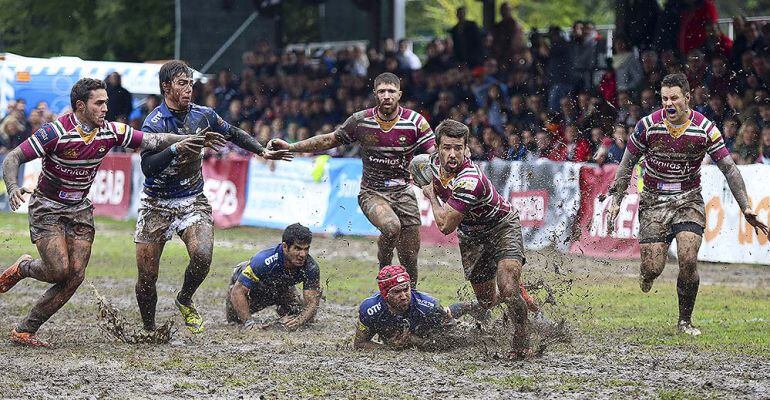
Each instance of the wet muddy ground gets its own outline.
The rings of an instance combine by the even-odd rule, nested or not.
[[[612,335],[597,335],[576,330],[571,343],[551,347],[542,357],[527,361],[509,361],[496,359],[478,345],[445,352],[357,352],[352,349],[351,341],[356,315],[355,305],[325,302],[315,324],[292,334],[280,330],[244,331],[225,324],[223,301],[225,283],[203,286],[195,298],[207,321],[207,332],[193,337],[184,330],[174,308],[172,294],[180,283],[162,275],[159,284],[159,322],[174,317],[178,329],[168,345],[124,344],[110,337],[98,326],[96,302],[88,285],[84,284],[71,302],[41,329],[41,336],[57,345],[52,349],[19,348],[0,338],[0,397],[5,398],[151,398],[314,398],[546,398],[770,398],[770,361],[767,357],[666,346],[641,346],[624,343]],[[637,261],[597,261],[545,251],[528,253],[530,276],[549,275],[555,269],[575,279],[603,281],[621,276],[637,276]],[[47,286],[34,282],[24,282],[7,294],[0,295],[0,334],[5,336]],[[768,268],[703,264],[702,283],[766,287],[770,280]],[[138,321],[134,291],[135,278],[89,278],[102,295],[134,321]],[[371,241],[326,238],[314,241],[314,253],[330,259],[347,257],[375,259],[375,251]],[[459,255],[454,248],[424,248],[421,256],[425,270],[456,265]],[[218,249],[241,248],[246,243],[236,239],[217,243]],[[668,267],[662,279],[675,280],[675,268]],[[248,244],[258,248],[273,243],[267,240]],[[98,234],[111,234],[102,227]]]

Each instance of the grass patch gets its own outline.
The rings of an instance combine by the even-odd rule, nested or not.
[[[652,293],[641,294],[635,279],[620,277],[607,280],[577,279],[569,292],[560,296],[559,312],[566,310],[567,318],[583,334],[609,337],[616,342],[642,346],[641,351],[664,351],[667,345],[701,350],[770,356],[770,309],[767,305],[770,298],[770,288],[762,287],[752,288],[721,285],[701,285],[693,321],[705,332],[700,337],[692,338],[676,334],[677,301],[674,283],[664,281],[656,282]],[[335,256],[331,246],[347,246],[346,241],[357,245],[376,246],[372,238],[347,238],[335,241],[327,239],[316,241],[312,252],[321,265],[321,279],[327,301],[353,307],[375,292],[376,263],[369,259],[357,258],[353,255]],[[105,278],[134,281],[136,277],[135,249],[132,237],[135,222],[96,218],[97,232],[86,278]],[[215,238],[218,244],[215,248],[211,272],[201,287],[215,293],[224,293],[233,267],[239,262],[249,259],[256,252],[280,240],[280,231],[256,228],[241,227],[216,231]],[[473,298],[460,267],[428,267],[421,270],[420,290],[427,292],[449,304],[459,298]],[[0,265],[8,265],[22,253],[37,255],[37,250],[29,240],[27,215],[0,212]],[[167,244],[161,260],[160,282],[181,286],[188,257],[183,243],[177,238]],[[181,368],[181,360],[172,358],[162,361],[174,368]],[[472,376],[476,371],[469,365],[459,372]],[[527,383],[509,375],[510,385]],[[316,389],[310,389],[308,394],[315,394]],[[17,310],[21,314],[29,309]],[[209,368],[214,366],[204,365],[200,368]]]
[[[528,392],[536,390],[534,377],[529,377],[516,374],[510,374],[502,377],[491,377],[484,379],[484,381],[507,388],[513,389],[520,392]]]

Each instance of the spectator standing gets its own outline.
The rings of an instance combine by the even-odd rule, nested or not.
[[[633,91],[637,90],[643,79],[643,73],[641,64],[634,54],[633,50],[629,47],[627,39],[622,37],[617,37],[613,43],[614,51],[612,64],[615,72],[615,78],[618,91]]]
[[[512,61],[517,50],[516,45],[519,41],[518,36],[522,35],[521,27],[513,17],[512,5],[508,2],[503,2],[500,7],[501,20],[494,25],[492,29],[492,55],[498,62],[501,70],[506,72],[509,71],[514,62]]]
[[[549,29],[550,46],[548,50],[548,55],[546,67],[546,74],[547,82],[551,85],[548,97],[548,109],[554,111],[558,111],[560,107],[560,102],[561,98],[567,96],[574,88],[574,77],[573,72],[574,54],[572,48],[565,39],[561,28],[552,25]]]
[[[703,45],[707,37],[706,27],[717,22],[718,16],[717,10],[713,0],[683,0],[685,7],[681,14],[681,18],[677,38],[677,46],[681,54],[688,54],[691,50],[699,48]]]
[[[459,62],[472,68],[481,65],[482,59],[482,39],[481,32],[478,26],[475,22],[466,20],[466,11],[465,7],[458,7],[456,14],[458,22],[450,31],[453,43],[455,59]]]
[[[108,110],[105,119],[109,121],[115,121],[124,123],[128,123],[133,109],[132,98],[132,94],[122,86],[122,76],[117,72],[113,72],[106,77],[106,87],[108,98]]]

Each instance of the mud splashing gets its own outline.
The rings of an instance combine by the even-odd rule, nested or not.
[[[165,344],[170,342],[176,330],[173,321],[169,320],[152,332],[134,329],[118,309],[111,304],[101,295],[93,284],[89,282],[91,288],[98,307],[99,327],[106,333],[122,342],[130,344]]]

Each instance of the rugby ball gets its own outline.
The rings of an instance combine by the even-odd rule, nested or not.
[[[413,181],[418,187],[422,187],[431,183],[433,178],[433,173],[430,164],[430,155],[426,154],[420,154],[413,158],[409,165],[409,171],[412,177]]]

